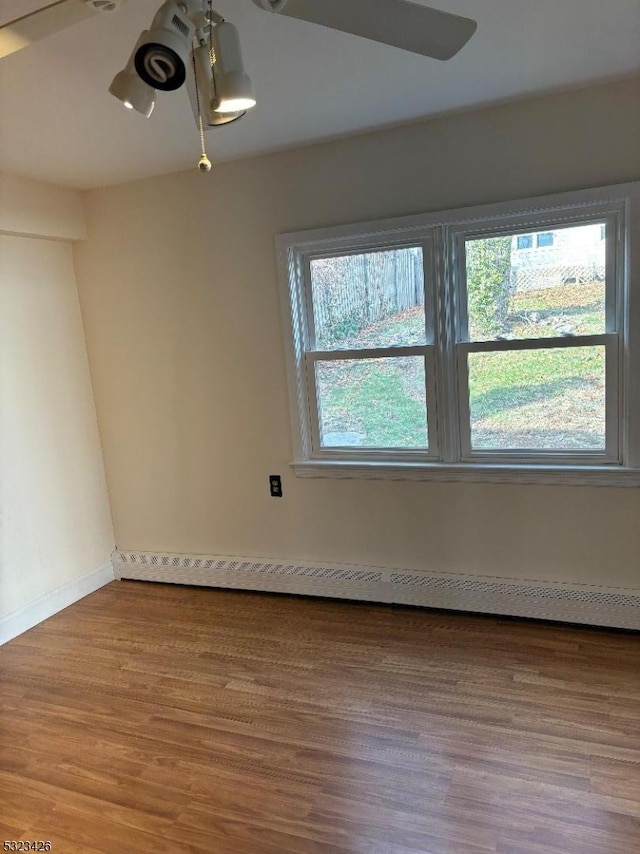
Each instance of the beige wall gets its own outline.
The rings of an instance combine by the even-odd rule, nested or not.
[[[125,549],[357,562],[435,571],[638,586],[640,494],[637,490],[543,486],[447,484],[296,479],[288,468],[291,446],[274,236],[281,232],[640,179],[640,79],[490,108],[217,167],[208,177],[193,171],[88,193],[89,241],[76,245],[76,263],[116,531],[116,542]],[[285,499],[269,499],[267,474],[282,473]]]
[[[0,235],[0,620],[96,570],[109,561],[113,537],[105,480],[70,243],[47,239]],[[19,220],[27,233],[47,233],[49,211],[59,204],[55,235],[81,233],[80,199],[67,191],[49,193],[46,186],[37,191],[46,202],[42,207],[31,199],[19,215],[17,195],[13,211],[3,208],[9,197],[0,195],[0,225]]]
[[[81,194],[59,186],[35,181],[0,172],[0,233],[41,237],[64,240],[78,240],[86,237],[86,224]]]

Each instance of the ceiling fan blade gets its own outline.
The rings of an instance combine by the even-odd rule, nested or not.
[[[62,29],[85,20],[95,14],[98,8],[81,0],[58,0],[44,8],[20,17],[0,27],[0,59],[24,48],[35,42],[55,33]]]
[[[273,10],[287,16],[335,29],[439,60],[449,60],[465,45],[477,29],[477,21],[402,0],[288,0],[284,3],[271,1]]]

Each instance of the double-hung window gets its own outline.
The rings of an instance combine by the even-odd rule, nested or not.
[[[434,298],[432,261],[433,253],[431,234],[421,238],[395,243],[377,239],[372,245],[363,240],[358,248],[345,253],[313,254],[305,258],[305,277],[309,284],[308,345],[303,356],[307,394],[311,412],[311,446],[329,458],[357,458],[438,459],[438,440],[436,418],[436,363]]]
[[[631,266],[636,255],[631,228],[639,195],[637,184],[539,199],[281,236],[278,242],[288,344],[295,469],[302,475],[320,475],[618,483],[638,483],[638,420],[632,373],[636,349]],[[544,252],[533,251],[532,234],[543,235]]]

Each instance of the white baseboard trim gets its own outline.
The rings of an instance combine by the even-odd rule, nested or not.
[[[0,645],[4,644],[105,585],[114,580],[114,572],[112,563],[106,563],[96,570],[73,580],[0,619]]]
[[[349,599],[544,619],[557,621],[640,630],[640,589],[614,588],[599,586],[450,574],[437,575],[399,569],[336,564],[279,561],[270,559],[117,551],[113,556],[115,578]]]

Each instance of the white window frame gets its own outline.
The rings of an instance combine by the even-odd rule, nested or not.
[[[322,476],[612,485],[640,485],[640,388],[630,368],[640,356],[640,182],[498,204],[282,235],[276,239],[282,293],[283,323],[285,332],[294,456],[292,466],[298,476]],[[520,232],[531,233],[606,221],[606,331],[601,335],[480,342],[467,341],[465,239]],[[470,439],[467,357],[469,352],[575,347],[595,344],[606,346],[607,446],[603,452],[527,451],[472,451]],[[329,257],[418,245],[423,249],[427,337],[425,346],[359,350],[320,350],[315,347],[310,285],[310,263],[313,258]],[[391,355],[422,355],[425,360],[427,380],[426,398],[429,430],[429,450],[424,452],[393,449],[321,448],[314,369],[318,360],[380,358]]]

